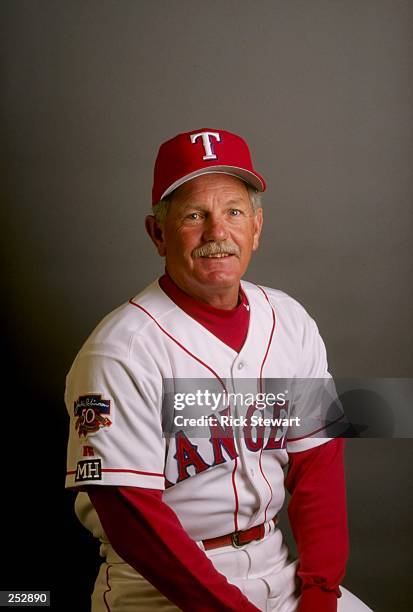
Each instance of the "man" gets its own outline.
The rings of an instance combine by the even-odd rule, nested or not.
[[[263,222],[259,193],[265,191],[265,180],[254,170],[247,144],[241,137],[223,130],[202,129],[176,136],[162,145],[154,167],[153,214],[146,218],[146,229],[166,267],[165,274],[129,302],[107,316],[88,339],[75,360],[67,380],[66,401],[71,420],[68,460],[67,487],[78,487],[77,512],[82,523],[102,542],[101,553],[104,558],[92,598],[92,611],[202,610],[231,611],[239,610],[326,611],[345,610],[368,610],[356,597],[339,588],[348,555],[342,439],[330,439],[318,427],[304,433],[293,426],[282,432],[274,426],[252,425],[252,417],[259,412],[258,402],[249,405],[244,412],[233,400],[224,403],[230,391],[240,398],[247,391],[263,392],[273,380],[312,380],[329,378],[324,346],[314,322],[297,302],[280,291],[263,288],[241,280],[258,245]],[[276,519],[284,498],[284,470],[288,464],[286,487],[291,493],[289,513],[300,560],[290,559]],[[195,417],[186,428],[182,406],[191,416],[205,417],[201,399],[224,398],[211,420],[201,427]],[[288,388],[276,398],[272,414],[289,416]],[[320,409],[317,393],[310,400],[294,399],[313,415]],[[191,393],[204,382],[208,389]],[[172,388],[173,407],[168,390]]]

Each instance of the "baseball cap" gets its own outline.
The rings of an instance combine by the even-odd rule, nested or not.
[[[179,134],[162,144],[159,149],[154,168],[154,179],[152,193],[152,204],[154,205],[184,183],[202,174],[218,172],[235,176],[245,181],[258,191],[263,192],[266,187],[264,179],[253,167],[251,156],[248,145],[244,139],[237,135],[227,131],[208,128],[203,128],[198,130]]]

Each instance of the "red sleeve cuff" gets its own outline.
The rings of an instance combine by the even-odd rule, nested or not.
[[[303,589],[298,608],[298,612],[313,612],[317,611],[328,612],[337,612],[337,597],[335,591],[328,591],[315,587]]]

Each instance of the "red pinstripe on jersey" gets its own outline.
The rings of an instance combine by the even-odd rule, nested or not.
[[[268,342],[265,354],[261,365],[259,378],[260,380],[260,392],[262,392],[262,376],[264,365],[266,361],[269,351],[276,325],[276,319],[274,309],[264,289],[260,285],[255,285],[260,289],[268,303],[271,309],[272,313],[272,328],[270,333],[270,337]]]
[[[267,511],[273,497],[273,491],[271,485],[264,472],[262,465],[262,455],[263,449],[261,448],[259,460],[259,466],[261,473],[269,488],[270,492],[270,497],[268,502],[266,505],[264,513],[264,522],[268,521],[267,520]]]
[[[190,351],[168,332],[164,329],[156,319],[149,311],[139,304],[130,299],[129,303],[139,309],[152,319],[152,320],[163,333],[186,353],[211,372],[221,384],[226,392],[226,387],[224,382],[214,369]],[[260,367],[259,378],[260,392],[262,392],[262,379],[263,369],[268,356],[269,351],[274,333],[276,322],[275,312],[264,289],[258,285],[256,285],[263,294],[271,309],[272,315],[272,325],[270,334],[265,353]],[[238,521],[239,503],[236,485],[235,476],[237,468],[237,457],[234,461],[234,466],[232,474],[232,483],[234,494],[235,503],[234,516],[234,530],[238,532]],[[265,509],[265,521],[268,508],[272,500],[273,494],[272,488],[263,470],[261,461],[262,449],[261,450],[259,465],[261,473],[269,488],[270,492],[270,498]]]
[[[263,392],[263,387],[262,376],[264,365],[266,361],[274,333],[276,324],[276,319],[274,309],[264,289],[258,285],[256,285],[262,292],[271,308],[272,314],[272,328],[270,334],[270,336],[266,350],[261,366],[260,371],[260,392]],[[271,485],[264,472],[262,465],[262,455],[263,449],[261,448],[259,460],[259,466],[261,473],[269,488],[270,492],[270,497],[268,502],[265,508],[264,515],[264,521],[268,520],[267,519],[267,511],[269,507],[273,497],[273,491]]]
[[[232,484],[234,493],[235,501],[234,522],[234,531],[238,531],[238,521],[239,503],[238,496],[235,479],[235,475],[237,467],[237,457],[235,457],[234,462],[234,467],[232,473]]]
[[[102,468],[101,472],[111,472],[116,473],[120,472],[125,473],[131,473],[140,475],[144,475],[160,477],[165,478],[164,474],[159,473],[155,473],[143,471],[134,470],[130,469],[114,468]],[[76,470],[71,470],[66,472],[67,475],[72,475],[76,473]]]
[[[296,441],[297,441],[308,438],[321,431],[324,430],[330,426],[344,419],[345,421],[345,415],[341,414],[338,418],[334,419],[334,420],[324,424],[323,426],[306,435],[294,438],[287,438],[287,441],[291,442]]]
[[[145,308],[130,299],[129,303],[141,310],[150,317],[162,332],[185,352],[212,373],[222,385],[225,392],[227,390],[224,382],[214,369],[186,348],[181,343],[162,327],[152,314],[148,312]],[[232,474],[232,483],[234,494],[235,505],[234,512],[234,521],[235,531],[238,531],[238,515],[239,509],[238,496],[235,479],[235,474],[237,467],[237,457],[234,461],[234,466]]]
[[[152,314],[151,314],[143,307],[130,299],[129,303],[143,311],[146,315],[150,317],[162,332],[174,342],[185,352],[211,372],[219,381],[226,392],[225,384],[220,376],[216,373],[214,369],[204,362],[185,347],[181,343],[162,327]]]

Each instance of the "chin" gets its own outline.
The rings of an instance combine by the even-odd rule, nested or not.
[[[214,286],[218,288],[232,287],[239,284],[240,278],[239,274],[229,274],[223,271],[212,271],[199,275],[199,280],[202,284]]]
[[[239,260],[232,257],[227,259],[199,259],[199,265],[194,267],[194,271],[200,279],[203,278],[218,282],[227,282],[231,284],[238,282],[241,276],[241,267],[239,264]]]

